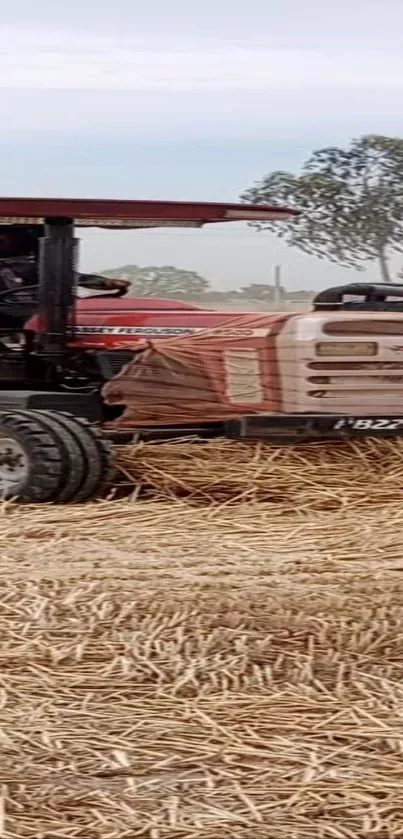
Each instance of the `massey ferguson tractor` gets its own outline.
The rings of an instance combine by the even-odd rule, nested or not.
[[[110,474],[113,444],[136,439],[223,437],[288,441],[403,434],[403,287],[358,283],[323,291],[314,300],[312,313],[212,312],[180,301],[130,298],[128,282],[77,272],[78,248],[74,227],[96,227],[114,229],[169,227],[201,227],[205,224],[241,221],[288,220],[299,213],[288,208],[253,205],[159,202],[0,198],[0,497],[31,502],[78,502],[100,496]],[[78,288],[97,291],[96,296],[78,297]]]

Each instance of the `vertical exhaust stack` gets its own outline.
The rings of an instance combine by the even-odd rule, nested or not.
[[[78,239],[74,238],[74,224],[72,218],[58,217],[45,218],[44,237],[40,240],[39,253],[39,271],[38,312],[43,322],[43,331],[40,337],[41,349],[53,357],[64,357],[68,341],[74,331],[74,316],[77,280]]]

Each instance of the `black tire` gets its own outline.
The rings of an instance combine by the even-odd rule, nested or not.
[[[16,443],[25,461],[24,474],[16,484],[0,486],[0,497],[5,500],[15,498],[27,502],[36,503],[52,501],[57,494],[63,479],[63,461],[60,454],[60,446],[51,431],[45,428],[34,413],[29,411],[21,412],[15,411],[0,413],[0,439],[7,438],[11,444]]]
[[[105,440],[99,427],[91,424],[88,420],[68,413],[47,411],[46,414],[70,432],[80,449],[84,463],[84,475],[81,484],[77,489],[72,500],[76,503],[85,501],[100,496],[105,493],[108,486],[113,481],[112,445]]]
[[[52,497],[53,502],[62,503],[73,501],[85,478],[87,467],[86,461],[81,449],[67,423],[64,425],[58,422],[56,413],[36,410],[26,411],[21,410],[16,413],[22,416],[29,415],[35,417],[42,427],[52,434],[59,451],[60,458],[62,465],[62,474],[59,487]]]

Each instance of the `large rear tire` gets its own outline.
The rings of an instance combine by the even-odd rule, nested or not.
[[[105,489],[111,474],[111,454],[109,444],[103,440],[101,430],[83,419],[67,414],[49,411],[22,410],[0,414],[0,497],[4,499],[16,498],[28,502],[52,502],[60,503],[85,501],[101,495]]]
[[[88,420],[66,413],[47,411],[47,416],[51,417],[72,435],[80,449],[84,465],[84,477],[73,498],[75,503],[82,502],[102,495],[112,481],[114,472],[112,454],[112,445],[103,438],[102,432],[97,426],[91,425]]]
[[[52,497],[52,501],[59,503],[65,503],[73,501],[77,492],[85,479],[86,463],[79,446],[69,428],[64,426],[58,422],[57,413],[52,416],[51,412],[35,410],[29,411],[19,410],[15,412],[25,417],[34,417],[44,429],[51,434],[57,446],[62,466],[62,472],[58,488]]]
[[[4,500],[15,498],[28,502],[49,502],[57,493],[62,480],[64,464],[60,454],[60,449],[53,433],[45,428],[31,411],[25,412],[0,413],[0,497]]]

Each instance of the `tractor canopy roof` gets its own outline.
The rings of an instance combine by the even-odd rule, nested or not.
[[[167,227],[201,227],[206,224],[236,221],[265,221],[288,220],[299,215],[297,210],[286,207],[265,205],[221,203],[163,201],[108,200],[90,199],[33,198],[3,197],[0,201],[0,226],[24,225],[26,227],[42,225],[46,219],[67,218],[73,220],[78,227],[99,227],[109,229],[133,229]]]

